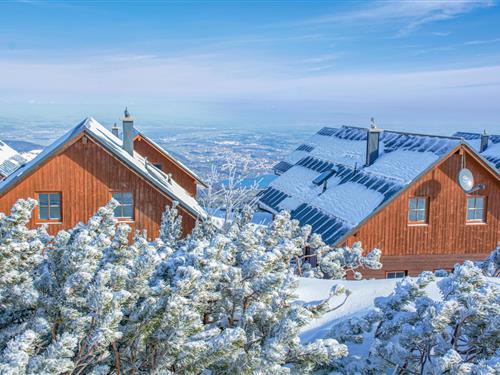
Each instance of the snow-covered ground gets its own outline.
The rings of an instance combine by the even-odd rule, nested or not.
[[[342,285],[353,293],[348,298],[344,305],[337,309],[328,313],[313,321],[307,326],[303,330],[300,336],[303,341],[308,342],[320,338],[326,338],[333,326],[341,322],[357,316],[361,316],[374,307],[374,301],[376,297],[387,296],[391,294],[399,279],[359,280],[361,281],[347,280],[328,280],[309,278],[300,278],[299,283],[299,287],[297,292],[299,301],[310,302],[316,302],[328,298],[330,291],[334,285]],[[368,339],[362,344],[348,344],[350,354],[367,355],[371,342],[369,337],[365,335]],[[437,284],[440,278],[436,277],[436,281],[430,283],[426,289],[428,296],[436,300],[442,299]],[[333,298],[330,303],[331,308],[340,305],[346,296],[342,295]],[[500,281],[497,277],[489,279],[500,286]]]
[[[337,309],[328,313],[312,322],[302,331],[301,338],[303,341],[307,342],[320,338],[326,338],[332,326],[356,316],[360,316],[369,311],[374,305],[374,301],[376,297],[387,296],[393,291],[395,286],[400,279],[390,279],[368,280],[353,281],[349,280],[326,280],[310,278],[300,278],[298,292],[299,300],[306,302],[313,302],[322,300],[327,298],[331,290],[334,285],[342,285],[353,293],[348,298],[344,305]],[[368,341],[363,344],[349,344],[349,350],[351,354],[367,354],[369,346],[371,342]],[[428,286],[427,290],[431,298],[440,299],[440,294],[435,281]],[[346,296],[342,295],[333,298],[331,302],[331,308],[340,305]]]

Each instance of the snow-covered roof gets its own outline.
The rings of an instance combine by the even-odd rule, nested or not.
[[[162,152],[173,160],[180,167],[187,173],[192,176],[195,180],[203,186],[207,187],[206,183],[193,171],[180,161],[177,159],[161,146],[153,140],[141,132],[136,130],[136,135],[138,135],[150,143],[155,147],[161,152]]]
[[[343,126],[339,128],[323,128],[275,166],[275,172],[279,175],[259,197],[259,204],[264,208],[274,212],[285,210],[290,211],[293,219],[299,220],[302,225],[308,224],[312,226],[313,231],[320,234],[326,243],[335,244],[418,177],[460,144],[460,138],[385,131],[380,134],[379,156],[372,165],[366,167],[367,129],[354,127]],[[327,171],[333,171],[327,181],[327,189],[323,192],[323,184],[318,185],[312,182]]]
[[[28,161],[16,151],[4,142],[0,140],[0,176],[7,176],[11,174],[23,164]]]
[[[462,132],[458,132],[454,134],[455,137],[459,137],[465,140],[471,147],[488,161],[496,170],[500,172],[500,135],[489,135],[487,148],[482,152],[480,152],[481,137],[481,133]]]
[[[116,156],[130,168],[150,182],[157,188],[172,199],[178,201],[179,204],[195,216],[205,217],[206,213],[196,200],[171,178],[155,167],[139,154],[135,151],[133,156],[126,152],[122,147],[122,140],[115,136],[107,129],[91,117],[84,120],[63,135],[49,146],[44,149],[40,154],[13,173],[0,183],[0,195],[6,191],[18,181],[28,175],[38,165],[51,157],[66,144],[84,132],[101,145]]]

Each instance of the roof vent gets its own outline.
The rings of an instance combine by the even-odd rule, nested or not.
[[[374,118],[372,116],[370,127],[367,131],[367,137],[366,160],[366,166],[372,165],[378,157],[379,153],[380,138],[380,134],[382,131],[382,129],[377,128],[375,124]]]
[[[122,137],[123,145],[123,149],[131,155],[133,155],[134,147],[134,138],[135,134],[134,127],[134,121],[133,117],[129,113],[127,108],[125,108],[124,115],[122,119],[123,127]]]
[[[480,148],[479,152],[482,152],[486,150],[488,146],[489,135],[487,133],[485,129],[482,135],[481,133],[481,137]]]

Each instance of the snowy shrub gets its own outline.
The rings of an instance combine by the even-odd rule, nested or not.
[[[435,278],[430,272],[423,272],[418,279],[405,278],[398,283],[393,293],[387,297],[375,298],[375,309],[365,315],[333,327],[331,336],[342,342],[362,343],[366,339],[371,346],[368,357],[351,356],[334,363],[333,369],[346,373],[377,374],[386,371],[401,374],[498,374],[500,370],[500,296],[497,283],[487,279],[480,268],[467,260],[463,265],[457,265],[453,273],[437,282],[442,299],[438,301],[431,299],[425,289]]]
[[[19,200],[13,208],[11,215],[0,217],[0,374],[7,374],[235,374],[305,374],[330,366],[347,354],[347,347],[332,338],[302,344],[298,335],[303,326],[330,309],[329,299],[312,304],[295,303],[297,281],[293,260],[302,256],[304,248],[310,241],[310,232],[289,219],[289,214],[278,215],[269,228],[250,224],[251,212],[245,209],[221,230],[209,222],[199,223],[191,235],[181,240],[181,224],[175,206],[166,210],[158,239],[150,244],[144,234],[136,233],[131,241],[130,227],[118,223],[113,214],[116,202],[110,202],[86,223],[51,238],[42,230],[30,230],[25,227],[36,202]],[[348,292],[338,287],[332,290],[331,297]],[[336,270],[332,275],[343,274]]]
[[[330,279],[345,279],[350,271],[352,274],[353,278],[357,280],[362,279],[362,273],[357,270],[365,268],[370,269],[379,269],[383,266],[380,261],[382,252],[378,249],[374,249],[365,256],[363,255],[364,251],[361,246],[361,242],[357,242],[351,247],[346,247],[336,248],[326,245],[318,234],[311,234],[312,229],[310,225],[305,225],[302,229],[304,237],[304,251],[302,255],[297,256],[295,260],[297,268],[297,273],[302,276]]]
[[[480,267],[485,275],[493,277],[497,277],[500,276],[500,243],[497,247],[484,262],[480,263]]]

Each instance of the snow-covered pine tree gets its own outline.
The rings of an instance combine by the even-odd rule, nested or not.
[[[0,213],[0,350],[4,350],[8,342],[25,329],[27,322],[32,318],[35,311],[39,293],[33,285],[33,278],[37,277],[35,269],[42,262],[44,253],[49,237],[42,226],[39,230],[30,230],[26,226],[31,217],[31,213],[37,203],[34,199],[18,201],[13,207],[9,216]],[[26,341],[34,335],[27,334]],[[18,340],[20,346],[23,340]]]
[[[246,209],[228,225],[218,229],[209,223],[201,223],[190,237],[179,239],[180,222],[174,208],[167,208],[160,238],[151,244],[138,232],[130,243],[130,227],[117,223],[113,216],[115,201],[110,202],[85,224],[81,224],[50,239],[43,230],[30,232],[25,226],[35,202],[20,200],[9,217],[0,217],[2,269],[10,269],[13,277],[3,279],[0,288],[2,315],[0,374],[112,374],[125,373],[234,374],[306,374],[331,364],[348,353],[346,347],[333,339],[320,340],[307,344],[301,343],[298,333],[314,317],[329,309],[328,300],[312,305],[295,302],[297,281],[292,260],[301,256],[310,239],[310,229],[302,228],[285,213],[278,216],[269,228],[250,224],[250,211]],[[29,298],[16,301],[12,296],[13,287],[29,294]],[[347,293],[341,288],[334,288],[332,295]]]
[[[437,282],[443,300],[432,300],[427,294],[427,287],[434,277],[430,272],[425,272],[417,279],[405,278],[398,283],[393,293],[387,297],[380,297],[375,300],[375,309],[364,316],[333,327],[331,336],[345,343],[351,342],[362,343],[365,339],[370,343],[369,357],[351,356],[336,362],[329,368],[345,373],[376,374],[386,371],[398,374],[498,374],[500,370],[500,299],[498,284],[487,279],[480,268],[467,260],[463,265],[457,265],[453,273]]]

